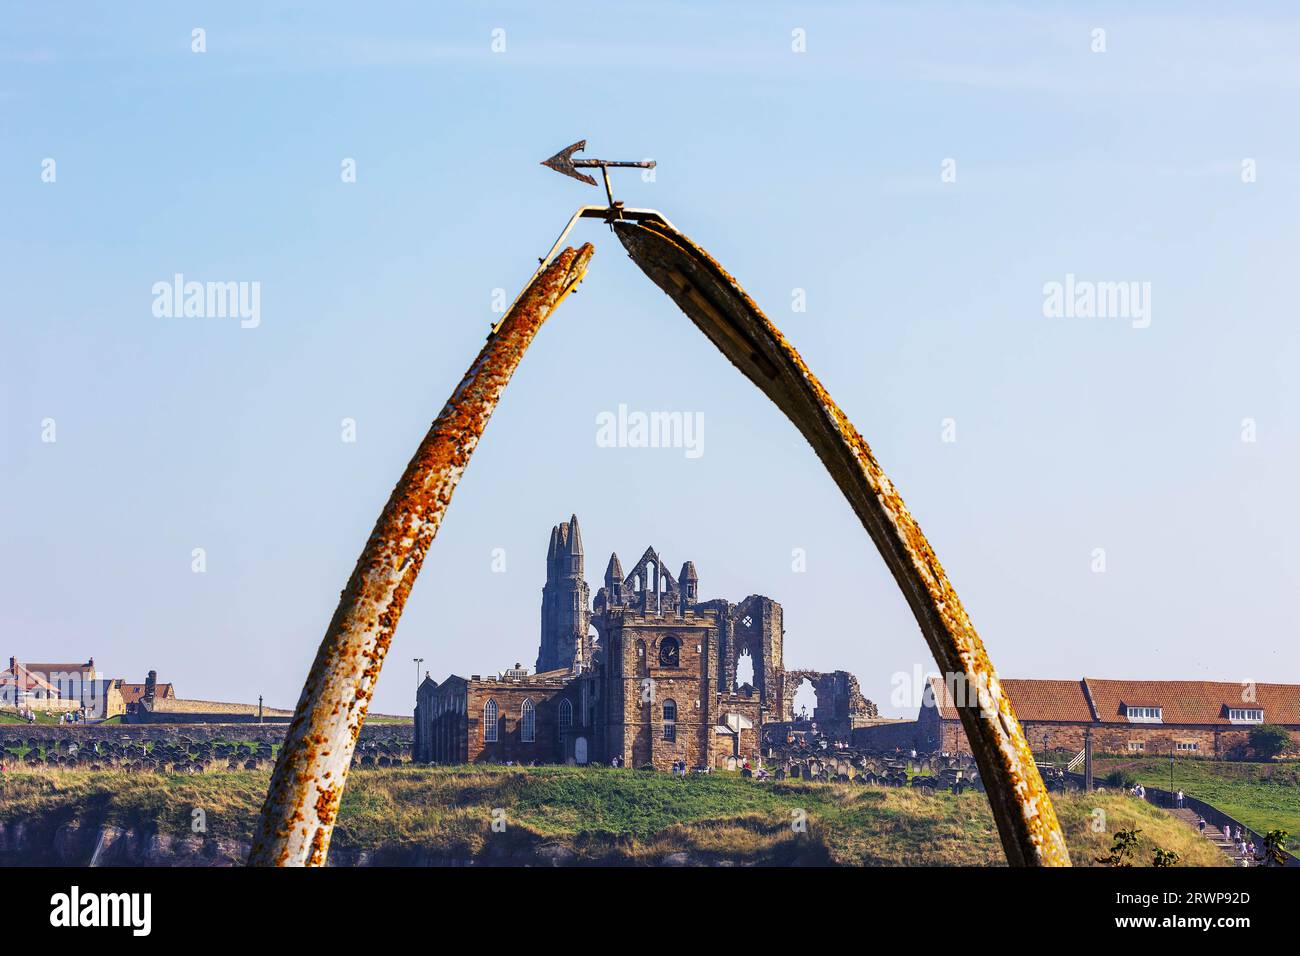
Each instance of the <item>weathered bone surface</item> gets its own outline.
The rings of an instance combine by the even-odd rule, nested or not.
[[[352,755],[383,660],[407,598],[455,488],[508,381],[543,322],[584,275],[593,250],[588,243],[577,251],[567,248],[534,277],[479,354],[424,438],[385,506],[349,580],[311,668],[275,768],[249,859],[251,866],[323,866]]]
[[[616,222],[615,230],[635,263],[685,312],[725,356],[784,412],[811,444],[870,535],[910,605],[942,673],[960,677],[971,690],[958,707],[984,782],[1006,854],[1011,865],[1066,866],[1070,861],[1059,823],[1019,724],[978,635],[921,530],[867,444],[791,346],[734,279],[702,249],[667,224]]]

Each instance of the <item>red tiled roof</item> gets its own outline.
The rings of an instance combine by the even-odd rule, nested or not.
[[[1007,679],[1001,681],[1002,688],[1010,699],[1017,718],[1022,721],[1092,722],[1092,713],[1080,681],[1037,679]],[[958,719],[950,689],[941,678],[933,677],[930,682],[939,703],[939,716],[944,719]]]
[[[1114,680],[1085,678],[1081,681],[1025,679],[1008,679],[1000,681],[1020,721],[1089,723],[1095,719],[1103,723],[1129,725],[1123,709],[1127,706],[1161,707],[1163,724],[1231,725],[1228,709],[1262,709],[1266,724],[1300,725],[1300,684],[1247,684],[1230,682]],[[959,719],[949,689],[938,676],[930,679],[941,719]]]
[[[54,680],[56,675],[64,675],[79,674],[89,680],[95,671],[93,660],[82,663],[48,663],[28,662],[24,665],[29,671],[40,674],[48,680]]]
[[[1240,682],[1187,681],[1133,681],[1084,678],[1101,722],[1129,723],[1122,708],[1126,706],[1161,707],[1163,724],[1190,724],[1229,725],[1228,708],[1262,709],[1265,723],[1300,725],[1300,685],[1274,684],[1247,684]]]
[[[35,689],[43,690],[55,697],[60,697],[58,689],[51,684],[38,672],[31,671],[25,666],[20,663],[7,668],[0,673],[0,684],[15,684],[19,690],[29,692]]]
[[[143,699],[145,692],[145,683],[122,683],[121,687],[124,703],[131,704]],[[173,683],[158,683],[155,688],[155,699],[171,699],[175,698]]]

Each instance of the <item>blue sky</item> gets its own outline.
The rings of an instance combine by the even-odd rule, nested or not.
[[[1300,680],[1295,614],[1300,449],[1296,269],[1300,212],[1300,16],[1288,5],[1215,5],[921,4],[730,5],[340,4],[49,5],[7,4],[0,33],[0,274],[7,297],[0,334],[0,632],[20,659],[95,659],[108,674],[138,680],[151,667],[186,696],[292,704],[349,571],[394,481],[494,321],[494,289],[513,297],[574,208],[603,194],[536,165],[569,142],[587,137],[592,157],[658,160],[655,180],[617,176],[620,199],[659,209],[730,269],[791,339],[873,446],[941,558],[1004,676]],[[653,543],[673,568],[694,559],[704,598],[767,594],[784,604],[788,666],[850,669],[887,713],[894,674],[933,667],[901,595],[849,509],[800,437],[635,267],[603,226],[587,223],[574,237],[597,245],[588,279],[542,331],[489,427],[430,554],[398,631],[373,710],[409,712],[416,655],[437,678],[533,663],[548,530],[578,511],[594,590],[612,549],[628,563]],[[597,447],[596,417],[619,406],[703,414],[705,451]],[[260,283],[260,322],[154,316],[152,286],[178,273],[197,281]],[[1043,286],[1066,279],[1150,283],[1151,319],[1045,317]],[[356,442],[341,441],[342,419],[356,420]],[[206,53],[191,52],[193,28],[205,30]]]

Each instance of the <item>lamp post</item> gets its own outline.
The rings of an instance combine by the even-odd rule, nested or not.
[[[1170,786],[1169,790],[1171,803],[1177,806],[1176,798],[1174,788],[1174,773],[1175,751],[1175,743],[1171,740],[1170,763]]]
[[[416,667],[417,685],[417,691],[420,683],[420,666],[425,659],[416,657],[418,658],[413,658]]]

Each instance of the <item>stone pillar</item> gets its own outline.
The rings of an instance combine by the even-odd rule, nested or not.
[[[1086,727],[1084,733],[1084,786],[1085,792],[1093,792],[1093,755],[1092,732],[1091,727]]]

